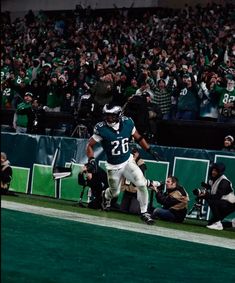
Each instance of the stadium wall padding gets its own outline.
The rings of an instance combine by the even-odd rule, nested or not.
[[[11,190],[26,193],[77,201],[79,198],[82,187],[77,184],[77,176],[82,164],[86,163],[87,159],[85,151],[86,147],[87,139],[45,136],[10,133],[1,133],[1,151],[6,152],[9,160],[13,168],[13,180],[11,186]],[[146,161],[147,169],[146,177],[150,179],[161,181],[165,181],[166,177],[171,174],[177,176],[181,184],[185,187],[189,194],[190,198],[190,206],[194,204],[195,197],[192,193],[193,189],[199,187],[202,181],[207,181],[210,163],[221,161],[225,163],[226,167],[226,175],[232,182],[235,186],[235,176],[234,172],[235,164],[235,153],[231,153],[220,151],[171,147],[152,145],[152,146],[164,160],[157,162],[146,152],[139,148],[142,158]],[[56,166],[69,166],[71,159],[75,159],[75,163],[72,166],[72,176],[62,180],[54,181],[52,174],[52,162],[57,148],[59,148],[58,155],[56,162]],[[95,149],[95,157],[102,167],[104,167],[105,154],[99,144]],[[204,210],[204,217],[208,219],[208,211]],[[135,143],[130,145],[139,147]]]

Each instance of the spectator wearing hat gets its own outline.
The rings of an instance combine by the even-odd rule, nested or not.
[[[33,94],[29,92],[26,92],[24,96],[24,98],[22,102],[17,105],[17,107],[16,111],[14,115],[13,122],[13,126],[15,129],[17,134],[18,133],[25,133],[27,132],[28,122],[29,122],[28,115],[28,111],[31,111],[32,107]]]
[[[222,150],[224,151],[228,151],[233,152],[235,151],[234,142],[234,137],[231,135],[227,135],[226,137],[225,135],[224,142]]]

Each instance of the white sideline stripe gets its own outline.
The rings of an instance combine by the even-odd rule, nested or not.
[[[51,217],[74,221],[101,226],[114,228],[124,230],[153,235],[175,239],[180,240],[208,245],[230,249],[235,250],[235,240],[219,237],[196,233],[165,228],[159,227],[155,225],[151,226],[145,224],[133,223],[133,222],[110,219],[102,217],[94,216],[61,210],[30,205],[18,203],[1,200],[1,207],[7,209],[30,213]]]

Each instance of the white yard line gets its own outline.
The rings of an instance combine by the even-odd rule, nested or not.
[[[145,224],[141,224],[125,221],[118,220],[95,216],[60,210],[18,203],[1,200],[1,207],[7,209],[30,213],[51,217],[68,220],[81,222],[84,223],[107,227],[147,234],[170,238],[180,240],[220,247],[235,250],[235,240],[219,237],[196,233],[165,228],[159,227],[155,225],[151,226]]]

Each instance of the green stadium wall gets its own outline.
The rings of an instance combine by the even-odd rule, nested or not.
[[[83,164],[87,162],[85,151],[87,140],[74,138],[45,136],[10,133],[1,133],[1,151],[6,152],[13,169],[13,179],[11,183],[10,190],[17,192],[38,195],[55,198],[74,201],[78,201],[83,188],[77,183],[77,176]],[[195,201],[195,197],[192,193],[192,189],[200,187],[202,181],[207,181],[209,167],[212,162],[223,162],[226,166],[226,175],[235,185],[235,153],[228,153],[223,151],[219,151],[173,147],[168,147],[153,145],[154,149],[158,152],[160,156],[164,157],[164,161],[158,162],[154,161],[148,153],[140,149],[142,158],[146,161],[147,167],[146,177],[153,180],[164,181],[168,175],[174,175],[178,177],[180,182],[186,189],[190,197],[189,209],[192,207]],[[72,175],[66,178],[59,180],[53,180],[53,172],[52,163],[57,148],[59,148],[55,165],[68,167],[72,158],[76,161],[72,165]],[[100,166],[104,168],[105,155],[101,147],[97,146],[95,149],[95,155]],[[208,219],[209,215],[209,209],[204,205],[202,218]],[[196,210],[188,217],[197,217]],[[84,201],[87,201],[88,194],[85,194]],[[154,206],[158,205],[154,199],[153,201]],[[137,146],[133,143],[132,146]]]

